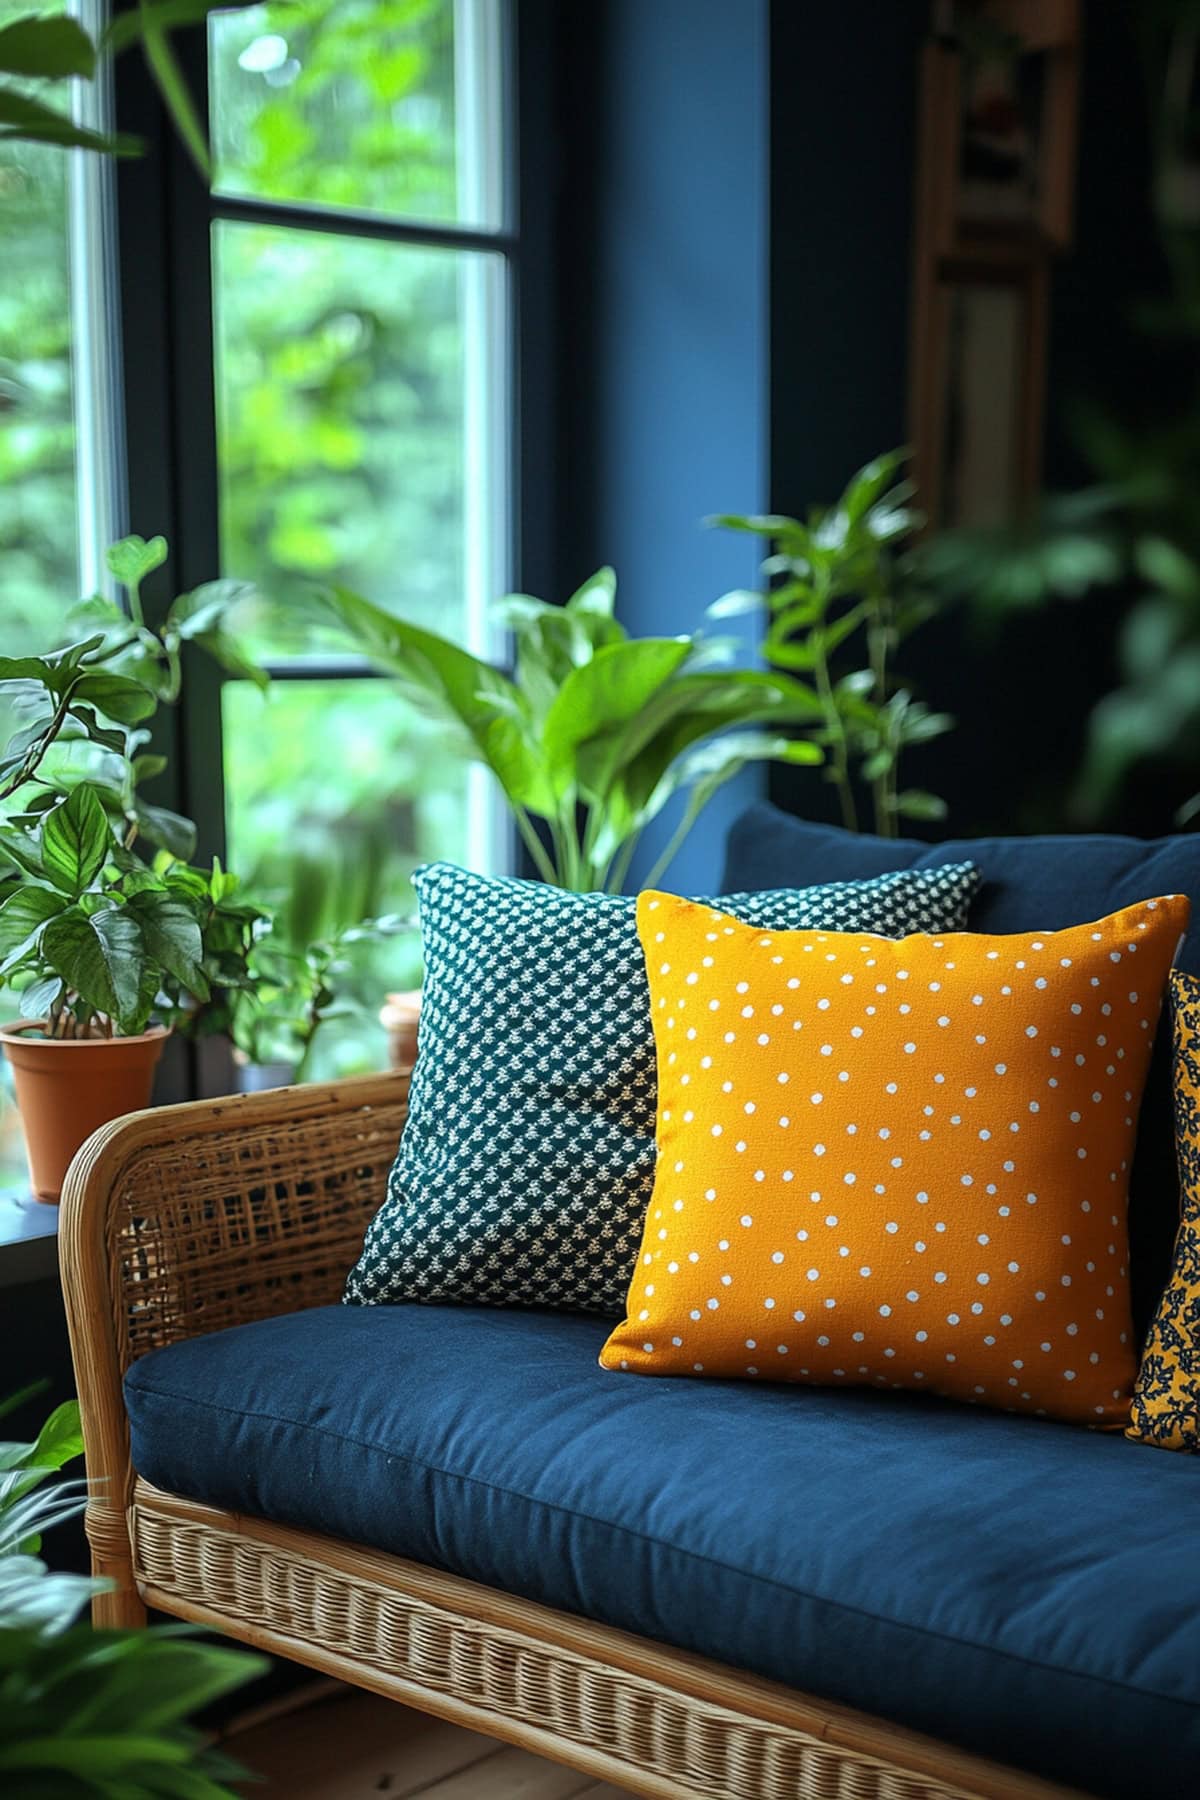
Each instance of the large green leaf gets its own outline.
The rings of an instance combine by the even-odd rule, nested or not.
[[[75,19],[64,16],[52,17],[30,16],[18,19],[0,30],[0,70],[7,74],[55,80],[70,77],[92,78],[97,57],[92,41]]]
[[[546,819],[556,817],[559,795],[549,776],[545,760],[535,734],[527,721],[506,712],[497,715],[485,732],[486,759],[508,796],[526,810]]]
[[[635,813],[645,802],[673,761],[694,743],[732,727],[755,724],[810,725],[824,717],[820,701],[812,689],[783,675],[759,670],[736,670],[721,672],[684,672],[626,727],[612,765],[614,772],[608,791],[610,798],[618,786]]]
[[[74,690],[74,700],[91,703],[101,713],[123,724],[134,724],[151,716],[156,710],[157,696],[145,683],[125,675],[88,671],[83,674]]]
[[[584,784],[576,756],[577,747],[593,739],[611,735],[638,715],[690,657],[693,642],[687,638],[649,638],[608,645],[597,651],[590,661],[572,670],[565,678],[546,717],[542,740],[547,771],[560,796]]]
[[[18,889],[0,906],[0,976],[14,967],[34,948],[47,921],[62,911],[66,903],[64,896],[43,887],[29,885]]]
[[[608,745],[588,747],[588,755],[597,757],[593,772],[603,781],[602,798],[594,802],[590,839],[597,862],[605,867],[621,844],[646,824],[653,795],[659,795],[655,811],[678,785],[668,775],[677,759],[693,745],[735,726],[812,724],[823,716],[819,700],[810,689],[781,675],[758,670],[734,670],[723,672],[686,672],[673,679]],[[602,751],[606,760],[602,768],[598,759]]]
[[[139,140],[126,134],[111,136],[74,124],[70,118],[30,95],[0,86],[0,141],[11,139],[89,149],[120,156],[137,154],[141,147]]]
[[[209,998],[209,986],[202,967],[203,947],[201,930],[195,915],[185,902],[166,893],[145,889],[129,897],[126,909],[138,919],[147,954],[179,982],[187,992],[202,1000]]]
[[[473,754],[493,768],[512,800],[526,805],[525,796],[507,786],[513,772],[508,763],[497,767],[489,734],[494,721],[501,712],[510,717],[522,714],[521,696],[512,681],[489,664],[432,633],[403,621],[348,590],[339,588],[322,592],[321,604],[363,654],[400,677],[412,697],[435,714],[460,725]]]
[[[63,893],[76,897],[93,881],[105,862],[113,842],[108,817],[94,788],[89,783],[80,783],[66,799],[47,814],[42,825],[41,855],[46,874]]]
[[[68,1462],[83,1454],[84,1447],[79,1402],[72,1398],[57,1406],[45,1421],[36,1440],[30,1445],[0,1445],[0,1467],[14,1467],[14,1460],[23,1460],[28,1466],[57,1471]],[[19,1452],[24,1455],[6,1460],[6,1453]]]
[[[122,1035],[135,1035],[145,1029],[153,1002],[153,989],[146,993],[146,957],[140,922],[128,907],[110,907],[89,915],[74,907],[50,922],[43,933],[41,948],[43,959],[92,1009],[113,1019]]]

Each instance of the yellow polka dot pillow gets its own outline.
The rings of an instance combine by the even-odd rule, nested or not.
[[[1128,1437],[1172,1450],[1200,1452],[1200,980],[1173,970],[1169,987],[1173,1020],[1173,1079],[1177,1148],[1182,1208],[1170,1277],[1150,1329],[1135,1389]]]
[[[625,1316],[600,1355],[611,1370],[904,1387],[1097,1425],[1126,1425],[1135,1370],[1127,1276],[1126,1176],[1164,982],[1190,910],[1184,897],[1153,900],[1063,932],[884,939],[870,934],[757,930],[703,905],[652,892],[640,897],[637,925],[647,963],[659,1080],[656,1176]]]

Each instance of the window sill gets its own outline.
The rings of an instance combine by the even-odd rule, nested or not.
[[[57,1206],[38,1202],[26,1191],[0,1191],[0,1289],[54,1276],[58,1273],[57,1239],[59,1210]]]

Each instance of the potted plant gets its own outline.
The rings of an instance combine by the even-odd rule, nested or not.
[[[899,774],[903,752],[946,733],[955,723],[948,714],[934,712],[891,673],[892,654],[908,635],[938,609],[927,585],[918,582],[911,558],[901,552],[922,519],[913,509],[913,483],[899,478],[908,453],[899,449],[876,458],[854,474],[836,503],[813,509],[807,517],[722,515],[711,523],[766,539],[770,553],[761,568],[768,580],[762,591],[740,590],[716,602],[709,615],[720,619],[759,609],[769,620],[761,649],[770,666],[810,678],[822,712],[815,734],[825,753],[822,777],[836,789],[842,825],[859,830],[861,788],[869,795],[875,833],[894,838],[902,820],[933,822],[946,816],[942,798],[924,790],[900,787]]]
[[[186,1716],[265,1671],[266,1659],[197,1638],[179,1627],[94,1631],[77,1617],[104,1582],[49,1569],[39,1554],[41,1534],[83,1510],[85,1483],[73,1480],[41,1485],[83,1452],[77,1402],[56,1408],[33,1443],[0,1442],[0,1790],[21,1795],[140,1796],[147,1800],[231,1800],[244,1773],[189,1724]],[[1,1415],[29,1396],[27,1392],[0,1406]]]
[[[513,637],[512,673],[343,589],[328,590],[318,600],[324,617],[356,650],[396,677],[406,696],[445,722],[464,754],[487,765],[498,781],[534,867],[545,880],[575,891],[621,891],[642,832],[675,795],[687,796],[679,824],[646,881],[654,884],[714,792],[749,762],[766,758],[809,764],[823,760],[820,744],[788,734],[792,728],[820,723],[823,708],[815,691],[788,673],[733,667],[731,642],[698,633],[666,638],[632,639],[615,617],[616,575],[604,567],[561,607],[521,594],[496,601],[492,615]]]
[[[278,922],[254,943],[249,960],[249,980],[232,992],[227,1029],[235,1047],[235,1057],[243,1071],[242,1086],[247,1090],[305,1080],[320,1031],[331,1020],[361,1017],[363,1009],[348,990],[356,953],[365,947],[413,931],[413,921],[397,916],[387,916],[338,927],[315,941],[296,941]]]
[[[101,1122],[148,1103],[154,1070],[168,1032],[178,1027],[194,1032],[220,1028],[230,993],[248,986],[252,946],[269,924],[265,912],[237,896],[237,880],[219,867],[197,869],[188,863],[196,835],[189,820],[145,800],[140,790],[166,760],[148,752],[146,723],[161,701],[178,697],[182,645],[191,640],[243,673],[249,668],[225,634],[226,616],[247,590],[215,582],[175,601],[160,632],[146,628],[140,602],[140,581],[166,557],[163,540],[129,539],[110,551],[109,565],[127,587],[130,611],[96,598],[77,609],[76,622],[95,626],[87,637],[42,657],[0,658],[0,693],[10,699],[17,723],[0,758],[0,981],[19,994],[20,1019],[0,1027],[0,1042],[13,1069],[36,1195],[56,1201],[67,1165],[78,1146]]]

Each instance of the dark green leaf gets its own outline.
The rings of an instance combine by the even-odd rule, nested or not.
[[[92,78],[97,56],[92,41],[75,19],[68,17],[31,16],[19,19],[0,29],[0,71],[6,74],[55,80],[71,77]]]
[[[34,948],[47,921],[61,911],[66,903],[62,895],[43,887],[30,885],[20,888],[0,905],[0,975],[18,964],[28,952]]]
[[[46,815],[42,828],[41,855],[46,874],[62,892],[76,898],[92,881],[103,866],[113,841],[108,818],[94,788],[89,783],[81,783],[63,802]]]
[[[209,998],[209,986],[201,966],[203,947],[200,926],[190,907],[182,900],[146,889],[134,894],[127,901],[127,908],[140,922],[145,950],[167,973],[175,977],[187,992],[201,1000]]]
[[[544,724],[543,747],[547,771],[558,793],[563,796],[577,784],[579,773],[575,754],[578,746],[605,733],[611,734],[637,716],[689,658],[692,647],[690,639],[637,639],[601,648],[590,661],[571,671],[562,683]]]
[[[42,940],[43,959],[92,1009],[113,1019],[123,1035],[136,1035],[146,1028],[154,997],[145,993],[145,954],[140,924],[127,907],[112,907],[90,915],[74,908],[47,924]]]
[[[61,147],[78,147],[120,156],[138,154],[140,141],[126,134],[110,136],[74,124],[70,118],[31,96],[0,86],[0,141],[11,138],[57,145]]]
[[[521,708],[521,698],[513,683],[494,667],[430,632],[413,626],[343,588],[323,591],[320,602],[360,651],[400,677],[412,696],[442,718],[459,722],[476,756],[493,767],[503,785],[506,776],[493,762],[488,736],[500,706]]]
[[[134,724],[152,715],[157,707],[157,696],[143,682],[119,674],[88,671],[81,676],[75,688],[75,697],[94,706],[103,714],[124,724]]]
[[[196,841],[196,828],[193,822],[169,809],[152,805],[135,796],[133,810],[140,834],[153,844],[168,851],[172,856],[186,862],[194,852]]]

